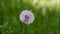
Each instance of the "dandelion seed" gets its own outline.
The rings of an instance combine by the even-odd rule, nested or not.
[[[34,15],[31,11],[27,10],[23,10],[20,15],[19,18],[23,23],[28,24],[32,23],[34,20]]]

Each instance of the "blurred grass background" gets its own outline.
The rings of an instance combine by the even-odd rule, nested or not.
[[[39,1],[35,0],[0,0],[0,34],[60,34],[60,2],[59,4],[60,0],[37,0]],[[19,14],[20,14],[22,10],[32,10],[33,14],[34,12],[35,18],[35,19],[33,23],[28,25],[27,25],[23,23],[19,20]],[[35,4],[35,2],[36,2],[36,3]],[[40,4],[40,2],[41,2],[41,3]],[[48,3],[48,4],[47,5],[47,3]]]

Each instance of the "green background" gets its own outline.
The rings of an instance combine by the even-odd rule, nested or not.
[[[21,1],[17,0],[0,0],[0,34],[60,34],[60,13],[59,15],[60,11],[59,7],[60,8],[59,6],[60,6],[60,5],[56,5],[55,5],[51,7],[46,7],[48,6],[37,8],[39,9],[35,8],[31,3],[27,2],[27,3],[22,2],[25,0],[19,0]],[[32,10],[33,14],[34,12],[35,19],[33,23],[27,25],[23,23],[19,20],[19,14],[20,14],[22,10]],[[43,3],[43,2],[42,1],[42,3]],[[37,7],[37,6],[36,5],[36,7]]]

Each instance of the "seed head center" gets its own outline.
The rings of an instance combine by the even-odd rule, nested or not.
[[[24,22],[28,22],[30,17],[27,15],[25,15],[25,19]]]

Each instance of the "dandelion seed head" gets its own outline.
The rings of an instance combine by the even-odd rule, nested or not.
[[[34,15],[31,11],[27,10],[23,10],[20,14],[19,18],[23,23],[28,24],[32,23],[34,20]]]

